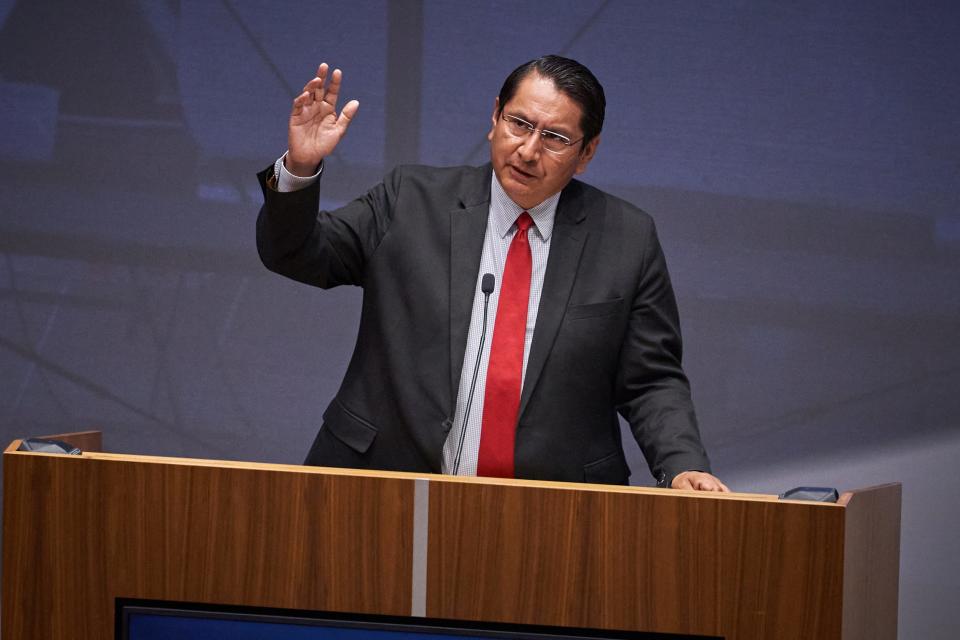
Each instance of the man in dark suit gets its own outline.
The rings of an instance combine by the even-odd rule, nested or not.
[[[617,413],[628,421],[660,486],[715,491],[728,489],[710,473],[681,364],[681,344],[675,300],[652,219],[638,208],[572,178],[585,170],[597,150],[605,105],[602,87],[586,67],[566,58],[547,56],[522,65],[507,78],[494,104],[490,133],[491,164],[481,167],[399,167],[363,196],[334,212],[318,212],[321,161],[333,151],[360,107],[356,100],[336,111],[342,73],[323,64],[292,105],[287,154],[259,175],[266,200],[258,220],[258,249],[267,268],[324,289],[347,283],[364,287],[359,338],[343,384],[324,414],[324,423],[307,458],[307,464],[625,484],[629,475],[622,448]]]

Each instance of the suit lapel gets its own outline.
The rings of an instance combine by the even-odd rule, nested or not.
[[[476,172],[464,189],[459,207],[449,212],[450,220],[450,385],[450,406],[451,415],[456,402],[472,311],[489,211],[491,169],[488,164],[484,170]]]
[[[573,182],[564,190],[558,205],[542,292],[538,310],[535,330],[526,369],[519,412],[522,417],[551,350],[565,312],[587,236],[587,231],[581,224],[586,216],[582,189],[578,182]]]

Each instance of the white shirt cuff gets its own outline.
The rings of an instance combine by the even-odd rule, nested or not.
[[[274,168],[274,172],[277,177],[277,192],[291,192],[303,189],[315,183],[319,178],[322,172],[323,165],[322,160],[315,174],[311,176],[304,177],[297,176],[291,173],[285,168],[284,161],[287,154],[286,151],[276,162]]]

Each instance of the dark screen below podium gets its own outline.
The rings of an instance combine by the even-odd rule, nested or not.
[[[117,640],[126,640],[251,640],[486,640],[491,638],[525,640],[618,640],[625,639],[656,640],[675,640],[716,638],[712,636],[698,636],[519,625],[488,624],[458,621],[326,613],[267,609],[121,600],[117,606]]]

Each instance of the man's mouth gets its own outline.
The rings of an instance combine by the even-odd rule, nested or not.
[[[508,165],[511,170],[515,176],[522,180],[532,180],[536,178],[536,176],[520,169],[514,165]]]

